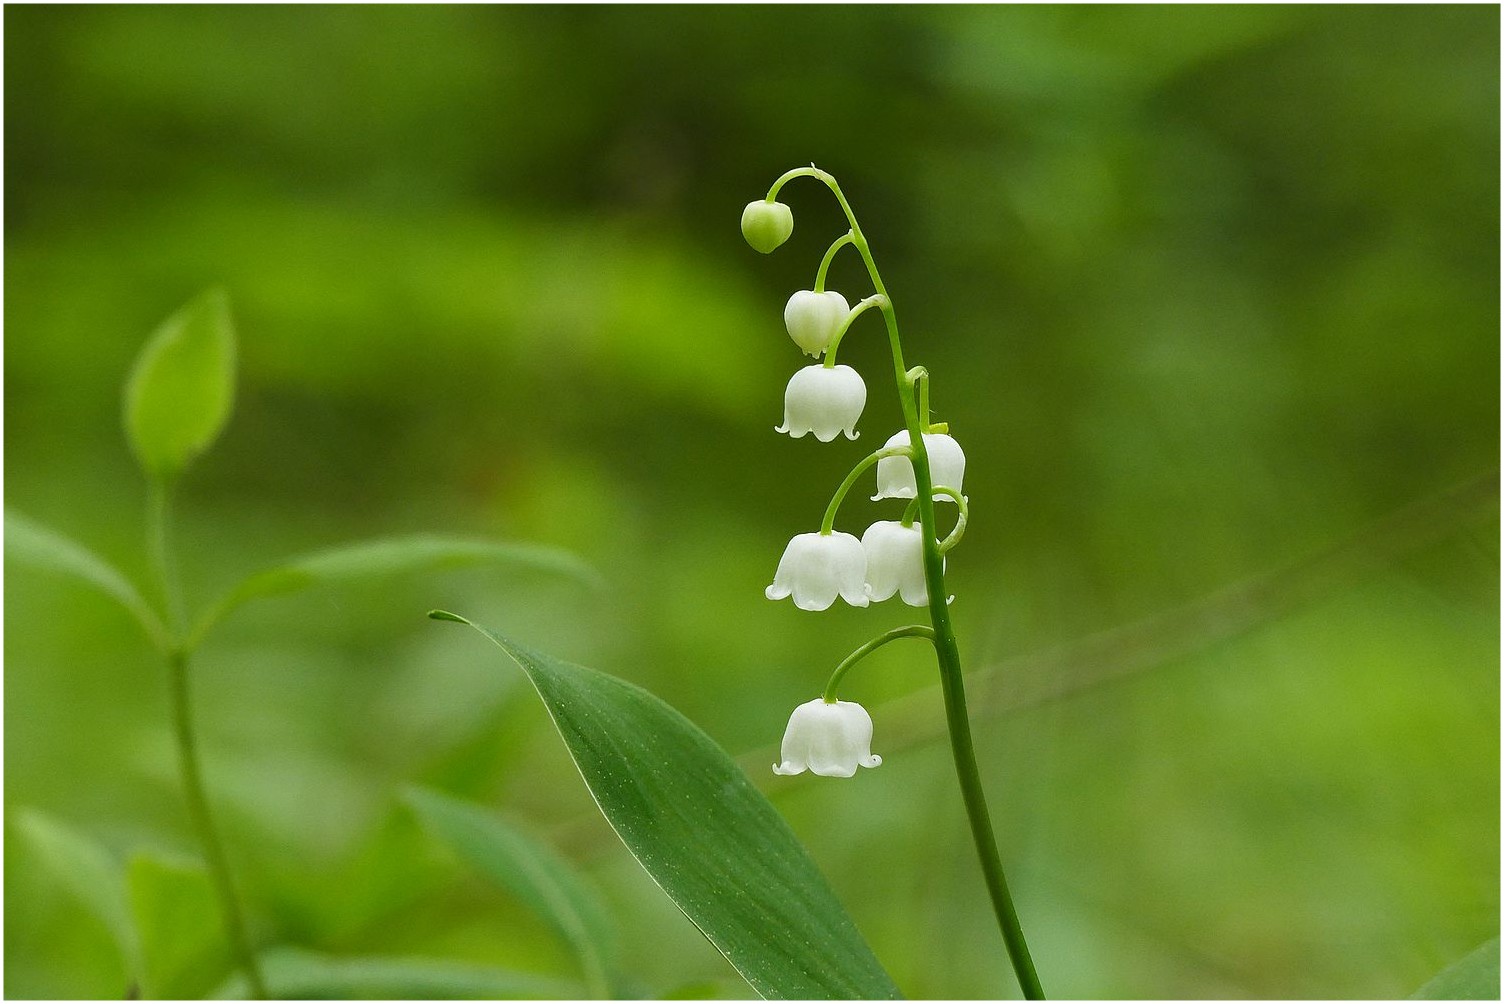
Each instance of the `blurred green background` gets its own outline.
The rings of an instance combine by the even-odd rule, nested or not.
[[[119,430],[119,384],[148,331],[206,285],[226,285],[241,335],[240,399],[228,432],[183,483],[179,539],[190,603],[281,556],[374,534],[438,530],[563,545],[603,570],[607,591],[502,569],[438,574],[248,607],[225,625],[198,659],[198,706],[211,783],[259,944],[451,958],[568,975],[573,963],[543,922],[459,864],[397,801],[401,785],[423,783],[494,806],[555,844],[605,890],[644,994],[735,975],[613,840],[521,674],[478,638],[422,619],[440,605],[655,690],[738,755],[802,837],[903,991],[919,998],[1016,994],[979,878],[922,648],[895,646],[864,664],[842,694],[873,709],[883,767],[849,781],[774,778],[765,766],[788,718],[853,646],[916,613],[893,603],[813,615],[761,597],[787,538],[814,527],[839,477],[900,423],[879,325],[862,321],[842,351],[871,390],[859,444],[775,436],[784,381],[802,362],[780,313],[843,226],[833,200],[808,179],[784,190],[798,222],[790,244],[766,259],[742,243],[738,213],[785,169],[812,161],[838,175],[863,222],[905,325],[907,355],[934,374],[934,406],[967,450],[972,529],[949,563],[962,654],[976,679],[978,751],[1015,893],[1047,991],[1073,997],[1382,997],[1406,994],[1499,928],[1499,11],[1494,7],[261,8],[8,6],[5,15],[5,501],[144,577],[144,488]],[[117,608],[70,583],[12,567],[5,582],[5,800],[39,807],[125,854],[141,846],[196,853],[176,787],[162,670]],[[14,838],[5,842],[5,989],[7,996],[120,996],[126,982],[106,934]],[[897,510],[852,495],[838,525],[854,533]],[[870,289],[845,255],[831,279],[853,302]]]

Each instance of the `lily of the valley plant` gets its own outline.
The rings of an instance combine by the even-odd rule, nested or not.
[[[859,767],[877,767],[882,759],[871,752],[873,720],[859,704],[838,700],[837,689],[844,675],[871,651],[902,637],[929,639],[937,656],[954,759],[987,887],[1019,982],[1027,998],[1044,997],[1008,888],[983,794],[968,722],[961,666],[944,583],[945,556],[960,540],[967,525],[968,503],[962,492],[965,455],[945,424],[930,422],[928,371],[905,364],[895,308],[880,275],[866,237],[834,176],[812,166],[789,171],[775,181],[765,198],[746,205],[741,224],[746,241],[757,251],[768,254],[784,243],[793,230],[793,212],[777,200],[780,189],[794,178],[811,177],[823,182],[839,202],[851,228],[832,243],[818,266],[812,289],[793,293],[783,315],[789,336],[804,353],[824,360],[798,370],[787,385],[783,424],[775,430],[797,438],[811,432],[823,443],[843,434],[852,440],[867,397],[866,385],[854,368],[836,363],[837,349],[857,317],[875,307],[886,322],[897,392],[906,425],[855,466],[834,493],[817,532],[800,533],[790,540],[765,595],[772,600],[791,598],[800,610],[825,611],[839,598],[858,608],[898,595],[906,605],[928,608],[930,623],[895,628],[862,645],[835,668],[822,696],[797,707],[789,719],[775,773],[851,777]],[[859,478],[876,465],[876,499],[909,500],[899,519],[873,523],[860,537],[833,529],[840,504]],[[824,287],[834,255],[848,245],[861,256],[875,291],[852,307],[842,294]],[[954,526],[943,539],[938,534],[936,502],[955,507]]]

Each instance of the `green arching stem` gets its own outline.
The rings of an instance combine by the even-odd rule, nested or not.
[[[830,535],[833,530],[834,520],[840,505],[846,495],[865,471],[880,460],[885,458],[911,455],[907,447],[892,447],[878,450],[866,457],[855,466],[838,488],[827,508],[822,521],[820,531],[821,535]]]
[[[853,243],[853,234],[849,232],[835,241],[827,251],[818,269],[813,290],[818,293],[823,292],[827,274],[830,265],[837,252],[843,247]]]
[[[873,306],[884,307],[887,301],[886,295],[875,294],[860,301],[848,314],[832,338],[825,351],[824,366],[832,369],[836,363],[836,353],[840,343],[856,318]]]
[[[823,700],[827,703],[837,703],[836,690],[845,674],[863,658],[884,645],[904,637],[923,637],[933,641],[935,633],[931,627],[923,625],[911,625],[892,629],[862,645],[843,660],[833,672],[823,693]]]
[[[923,431],[926,434],[947,433],[948,423],[931,423],[930,418],[929,391],[929,372],[924,366],[916,366],[909,370],[906,376],[911,385],[917,387],[917,409]]]
[[[968,515],[968,505],[964,496],[954,489],[944,486],[934,486],[933,491],[950,497],[957,505],[957,520],[950,534],[936,545],[942,556],[955,546],[964,534],[967,525]]]
[[[853,244],[864,261],[876,292],[884,296],[883,310],[895,369],[895,378],[899,387],[900,401],[906,420],[917,443],[918,437],[915,428],[913,395],[907,384],[895,313],[871,253],[869,244],[857,221],[854,213],[834,177],[812,165],[806,168],[797,168],[784,173],[771,186],[767,196],[767,201],[773,201],[785,183],[799,177],[815,177],[828,187],[838,201],[847,219]],[[922,444],[918,449],[923,454]]]
[[[202,847],[211,881],[217,896],[230,949],[244,973],[253,999],[266,999],[268,995],[259,964],[252,949],[227,858],[210,810],[197,750],[189,687],[189,648],[176,641],[166,651],[171,718],[179,756],[180,771],[188,815]],[[168,538],[170,485],[154,480],[151,488],[149,512],[149,549],[158,584],[167,605],[169,627],[175,639],[181,634],[183,621],[179,588]]]
[[[966,498],[951,488],[941,486],[933,486],[933,492],[951,497],[958,505],[958,518],[950,534],[936,545],[942,556],[959,542],[965,531],[969,513]],[[919,511],[919,502],[917,497],[910,501],[901,519],[901,526],[911,527]]]
[[[930,431],[929,384],[929,375],[927,369],[922,366],[915,366],[907,372],[906,377],[910,385],[917,389],[917,411],[922,431],[926,432]]]
[[[788,171],[773,184],[767,197],[773,200],[781,186],[796,177],[816,177],[832,191],[847,218],[855,246],[864,261],[876,291],[886,297],[883,311],[888,330],[896,383],[911,442],[911,462],[914,470],[930,613],[954,762],[984,877],[1009,955],[1023,992],[1028,999],[1043,999],[1044,995],[1006,881],[990,819],[972,741],[958,648],[945,597],[943,560],[935,535],[936,523],[928,458],[922,437],[924,430],[903,358],[895,312],[864,235],[849,204],[834,177],[812,166]]]

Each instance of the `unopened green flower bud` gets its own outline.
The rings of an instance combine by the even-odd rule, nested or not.
[[[766,200],[757,200],[748,204],[744,209],[741,220],[742,233],[751,247],[764,254],[770,253],[786,241],[793,230],[793,218],[790,208],[782,203]]]

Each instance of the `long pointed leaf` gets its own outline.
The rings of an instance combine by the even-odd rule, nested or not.
[[[230,963],[220,914],[212,885],[202,864],[193,859],[166,857],[154,852],[140,851],[131,856],[127,871],[129,903],[141,949],[142,968],[140,986],[143,996],[152,999],[191,999],[200,997],[220,979]]]
[[[761,996],[773,998],[814,999],[895,998],[898,991],[785,821],[725,752],[684,716],[644,689],[602,673],[544,656],[459,616],[437,610],[429,616],[469,624],[501,648],[524,670],[542,699],[590,791],[609,823],[647,872]]]
[[[37,810],[22,809],[13,814],[13,822],[18,832],[32,847],[43,864],[74,897],[109,930],[115,941],[128,975],[139,985],[142,970],[140,945],[131,915],[124,870],[106,848],[69,826]]]
[[[1501,982],[1500,939],[1496,936],[1440,972],[1412,995],[1412,999],[1451,1000],[1499,1000]]]
[[[416,535],[377,539],[342,545],[300,556],[253,575],[241,582],[209,610],[191,635],[196,643],[212,626],[240,605],[255,599],[288,595],[314,587],[359,581],[380,576],[460,568],[490,563],[514,564],[563,574],[593,585],[600,583],[599,575],[581,559],[560,549],[539,545],[500,542],[433,535]]]
[[[404,797],[420,816],[453,850],[478,870],[519,897],[540,916],[550,922],[574,950],[581,963],[587,985],[598,995],[609,996],[612,987],[607,968],[613,935],[604,905],[569,864],[548,846],[514,828],[486,809],[430,790],[410,789]]]
[[[136,618],[151,639],[160,645],[165,643],[166,633],[161,621],[137,589],[124,575],[103,559],[77,542],[18,513],[7,510],[4,515],[4,547],[6,556],[30,567],[70,576],[114,599]]]
[[[448,999],[578,999],[581,990],[577,983],[544,976],[445,960],[392,957],[340,957],[287,946],[263,953],[261,963],[270,992],[277,998],[291,1000],[328,999],[368,1000],[373,999],[443,1000]],[[245,999],[249,992],[242,976],[228,980],[211,995],[216,999]]]

